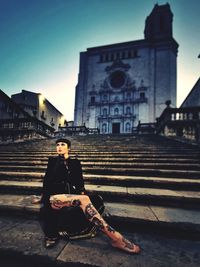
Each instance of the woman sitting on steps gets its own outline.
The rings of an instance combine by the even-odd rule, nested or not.
[[[49,158],[48,166],[46,172],[44,179],[43,186],[42,202],[44,206],[44,221],[45,245],[48,248],[54,246],[58,239],[58,235],[56,214],[66,207],[79,207],[83,212],[87,220],[93,224],[109,238],[112,246],[132,254],[136,254],[140,253],[140,247],[124,238],[120,233],[107,224],[92,203],[90,199],[86,194],[82,174],[82,169],[79,160],[70,158],[69,154],[71,143],[68,139],[62,139],[64,138],[56,140],[56,149],[58,154],[58,158]],[[66,179],[68,190],[66,194]]]

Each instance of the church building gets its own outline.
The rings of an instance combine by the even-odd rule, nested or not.
[[[176,82],[177,76],[176,72],[177,64],[177,57],[178,43],[173,39],[172,26],[173,16],[169,4],[161,5],[156,4],[145,22],[144,39],[90,48],[85,51],[80,53],[80,65],[78,83],[76,87],[76,92],[74,116],[74,125],[79,126],[84,125],[89,128],[98,128],[101,134],[124,133],[131,133],[133,128],[137,126],[138,122],[145,123],[151,123],[156,121],[166,106],[165,102],[171,100],[171,107],[176,107]]]

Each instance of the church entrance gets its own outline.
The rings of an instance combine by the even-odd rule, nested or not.
[[[112,133],[115,134],[119,134],[120,132],[120,123],[112,123]]]

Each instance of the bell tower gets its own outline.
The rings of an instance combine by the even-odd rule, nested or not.
[[[149,16],[145,19],[145,26],[144,33],[145,41],[149,44],[151,48],[149,51],[152,63],[151,68],[152,79],[151,77],[152,84],[151,86],[152,92],[151,92],[154,97],[151,108],[151,112],[153,115],[152,120],[160,116],[165,107],[165,102],[171,100],[172,107],[176,107],[176,84],[177,74],[176,76],[177,68],[177,58],[178,46],[177,42],[173,39],[173,14],[168,3],[167,4],[161,5],[156,4],[153,9]]]
[[[149,41],[164,40],[168,40],[173,38],[172,35],[173,35],[172,30],[173,13],[171,11],[169,4],[158,6],[160,5],[156,4],[153,9],[150,15],[146,18],[145,25],[144,36],[145,34],[145,39]]]

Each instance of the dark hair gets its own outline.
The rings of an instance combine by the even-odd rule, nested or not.
[[[58,139],[56,140],[56,144],[60,142],[65,143],[69,146],[68,147],[69,149],[71,147],[71,143],[70,140],[63,138]]]

